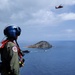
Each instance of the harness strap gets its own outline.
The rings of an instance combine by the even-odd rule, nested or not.
[[[22,55],[20,51],[20,49],[17,45],[18,50],[18,54],[21,59],[22,57]]]
[[[10,41],[8,40],[3,40],[1,43],[1,44],[0,48],[4,48],[5,44]]]

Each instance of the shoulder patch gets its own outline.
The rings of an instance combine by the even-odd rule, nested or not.
[[[15,52],[17,52],[17,47],[15,46],[11,49]]]

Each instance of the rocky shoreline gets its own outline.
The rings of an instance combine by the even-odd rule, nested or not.
[[[37,43],[26,47],[29,48],[44,48],[42,49],[47,48],[51,48],[53,46],[46,41],[41,41]]]

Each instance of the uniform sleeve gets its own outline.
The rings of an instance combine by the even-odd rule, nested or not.
[[[19,75],[19,63],[18,54],[18,50],[16,46],[12,43],[11,44],[9,43],[7,48],[10,60],[10,65],[9,63],[10,69],[11,72],[9,73],[12,73],[14,75]]]

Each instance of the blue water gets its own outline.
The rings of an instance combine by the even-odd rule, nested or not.
[[[75,41],[52,41],[54,42],[50,41],[52,42],[48,42],[53,45],[53,47],[49,49],[45,50],[41,49],[35,49],[29,48],[27,49],[31,51],[31,52],[27,54],[26,53],[24,57],[25,59],[25,66],[20,69],[20,71],[21,75],[75,75]],[[26,44],[22,43],[21,46],[21,47],[24,51],[26,48],[24,48],[24,45]]]

